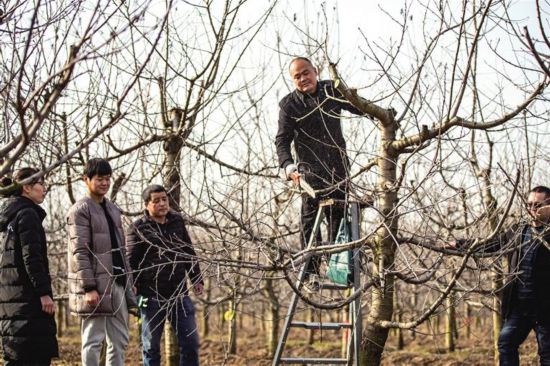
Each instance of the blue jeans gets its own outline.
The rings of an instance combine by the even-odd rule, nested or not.
[[[500,366],[520,366],[518,348],[524,342],[531,330],[535,331],[538,347],[538,353],[540,360],[540,365],[546,366],[550,366],[550,322],[539,323],[534,315],[522,314],[521,312],[512,310],[510,317],[506,320],[500,333],[498,341],[498,346],[500,357]]]
[[[143,366],[160,366],[160,341],[164,326],[165,320],[168,319],[176,333],[178,341],[180,356],[179,366],[199,366],[199,355],[198,357],[199,343],[198,332],[196,324],[194,307],[190,298],[187,296],[164,302],[160,302],[153,298],[149,298],[145,307],[141,307],[142,331],[143,361]]]

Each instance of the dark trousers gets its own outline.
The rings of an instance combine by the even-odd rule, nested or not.
[[[168,319],[176,333],[177,337],[180,355],[179,366],[199,366],[199,345],[198,330],[196,324],[194,307],[191,300],[187,295],[176,299],[165,302],[159,302],[152,298],[148,298],[146,307],[141,308],[142,328],[143,362],[144,366],[160,366],[160,341],[164,326],[165,320]]]
[[[320,202],[330,198],[344,200],[346,195],[344,191],[340,190],[336,190],[330,193],[314,198],[309,196],[303,195],[301,212],[302,230],[301,240],[302,248],[306,248],[310,239],[318,210]],[[328,231],[329,237],[326,241],[331,242],[335,240],[341,219],[344,217],[345,210],[343,205],[333,205],[329,206],[325,206],[324,210],[325,220],[328,220]],[[321,259],[320,255],[312,257],[306,270],[306,276],[313,274],[318,275]],[[321,230],[319,230],[315,241],[322,242]]]
[[[538,353],[540,360],[540,365],[546,366],[550,366],[550,322],[540,322],[536,320],[536,316],[532,312],[528,314],[512,310],[510,317],[505,322],[499,336],[498,345],[501,366],[520,366],[518,348],[524,342],[531,330],[535,331],[538,347]]]
[[[8,360],[4,360],[4,365],[7,366],[48,366],[52,365],[50,360],[46,361],[22,361]]]

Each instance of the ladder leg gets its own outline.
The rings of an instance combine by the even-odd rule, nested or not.
[[[297,294],[293,292],[285,320],[284,325],[275,353],[272,366],[278,366],[284,349],[292,320],[299,298]],[[307,247],[308,249],[314,247],[316,237],[323,219],[323,211],[322,207],[319,207],[316,217],[311,235],[309,239]],[[312,258],[308,257],[302,266],[295,286],[300,289],[305,278],[306,274],[306,270]]]
[[[361,298],[359,296],[354,300],[352,308],[354,313],[352,315],[353,323],[352,339],[353,343],[354,365],[359,366],[359,357],[362,332]],[[351,206],[351,213],[352,231],[351,239],[356,240],[360,239],[360,226],[361,218],[359,204],[354,202]],[[354,266],[354,293],[360,290],[361,286],[361,278],[360,273],[361,267],[360,262],[361,254],[360,256],[361,248],[357,248],[353,250]]]

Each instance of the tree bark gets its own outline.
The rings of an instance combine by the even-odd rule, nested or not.
[[[309,322],[314,322],[315,320],[315,315],[314,310],[312,307],[308,307],[307,313],[307,317]],[[313,329],[309,329],[311,330],[308,330],[308,334],[307,343],[308,345],[312,345],[314,342],[315,331]]]
[[[394,292],[394,308],[395,318],[397,322],[401,322],[402,320],[402,316],[401,311],[399,307],[398,296],[398,292]],[[403,332],[401,328],[396,328],[395,330],[397,341],[397,346],[396,346],[398,350],[402,350],[404,347],[404,341]]]
[[[233,355],[237,353],[237,302],[234,297],[230,302],[230,309],[232,312],[232,316],[228,323],[229,329],[228,353]]]
[[[166,320],[164,328],[164,334],[165,356],[165,364],[168,366],[175,366],[179,365],[179,350],[177,338],[175,333],[170,323]]]
[[[454,297],[452,291],[446,300],[447,309],[445,319],[445,346],[448,352],[455,352],[455,322],[456,316],[454,302]]]
[[[57,327],[57,337],[61,337],[63,336],[65,327],[64,326],[64,320],[65,316],[64,315],[65,311],[64,304],[64,300],[58,300],[56,305],[56,309],[55,316]]]
[[[206,301],[203,306],[203,312],[201,321],[202,325],[202,338],[205,338],[209,336],[210,330],[209,324],[210,316],[210,307],[208,303],[211,299],[211,292],[210,279],[208,276],[205,280],[205,291]]]
[[[394,260],[396,244],[394,240],[397,236],[398,218],[396,209],[397,199],[396,174],[397,153],[392,150],[391,145],[395,140],[397,124],[392,119],[386,123],[380,123],[381,138],[379,148],[378,171],[379,169],[378,188],[381,192],[379,200],[379,208],[384,224],[376,231],[373,276],[379,280],[379,286],[373,287],[372,294],[371,308],[367,318],[367,327],[363,333],[361,345],[361,365],[366,366],[380,365],[383,351],[388,337],[388,328],[381,327],[378,322],[383,320],[391,321],[393,314],[394,276],[386,272],[386,268],[392,268]]]
[[[180,155],[183,144],[181,137],[173,133],[173,129],[166,125],[165,133],[169,136],[165,142],[163,147],[165,152],[164,161],[165,172],[164,172],[163,183],[168,192],[170,207],[176,211],[180,211],[180,200],[181,196],[180,187]],[[167,321],[164,329],[165,343],[165,361],[167,366],[177,366],[179,363],[179,351],[177,339],[175,332]],[[181,118],[181,110],[174,109],[171,117],[172,123],[172,127],[178,126]]]
[[[273,283],[272,277],[272,273],[267,275],[265,291],[269,300],[268,305],[268,313],[266,318],[264,322],[268,331],[267,336],[267,348],[269,356],[273,357],[276,349],[279,336],[279,315],[280,305],[279,300],[275,293]]]

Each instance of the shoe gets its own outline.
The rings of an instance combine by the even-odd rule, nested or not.
[[[320,284],[318,280],[318,276],[316,275],[310,275],[308,279],[304,282],[303,286],[303,290],[308,293],[312,294],[317,293],[320,291]]]

